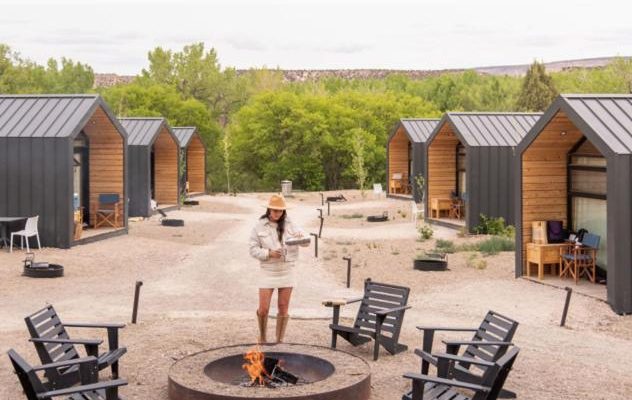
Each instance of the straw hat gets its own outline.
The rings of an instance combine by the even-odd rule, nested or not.
[[[285,210],[288,208],[287,207],[284,196],[280,194],[273,194],[269,200],[269,202],[267,206],[268,209],[277,210]]]

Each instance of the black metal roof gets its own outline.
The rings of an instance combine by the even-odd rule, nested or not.
[[[540,132],[560,110],[574,123],[603,154],[632,154],[632,95],[600,94],[565,94],[559,96],[546,111],[544,115],[540,120],[531,130],[519,149],[523,151],[537,136]]]
[[[433,132],[429,141],[433,139],[445,123],[450,123],[452,127],[465,145],[482,147],[489,146],[517,146],[542,115],[542,113],[510,113],[488,112],[448,112],[443,117]]]
[[[422,143],[426,141],[430,136],[433,131],[440,120],[438,119],[410,118],[402,118],[395,131],[400,127],[398,126],[403,126],[408,135],[409,139],[413,142],[418,143]]]
[[[73,137],[79,133],[92,115],[97,106],[101,106],[123,136],[125,132],[111,112],[108,106],[98,94],[77,94],[47,95],[0,95],[0,137],[33,138],[60,138]]]
[[[173,133],[166,122],[165,118],[161,117],[145,117],[133,118],[119,118],[120,122],[127,132],[128,136],[128,144],[138,146],[147,146],[152,145],[159,134],[163,125],[164,125],[173,137]]]
[[[179,144],[181,148],[186,148],[189,144],[193,136],[196,132],[196,127],[189,126],[187,127],[173,127],[172,130],[177,139]]]

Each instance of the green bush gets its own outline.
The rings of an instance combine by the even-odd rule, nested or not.
[[[480,214],[480,218],[481,222],[474,229],[475,233],[480,234],[496,235],[500,236],[511,237],[515,237],[515,229],[512,225],[506,226],[505,221],[503,217],[493,218],[495,217],[488,217],[484,214]]]
[[[434,232],[432,228],[427,224],[424,224],[418,228],[419,236],[420,234],[419,241],[423,241],[427,240],[431,238]]]
[[[457,249],[453,241],[441,239],[437,239],[435,251],[441,253],[446,253],[451,254],[456,253]]]

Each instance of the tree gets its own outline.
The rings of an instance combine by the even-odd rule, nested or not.
[[[366,132],[360,128],[355,128],[350,131],[351,137],[351,144],[352,154],[351,171],[354,173],[358,187],[364,195],[365,185],[368,173],[365,165],[366,153],[365,148],[373,138]]]
[[[534,61],[527,72],[517,101],[517,109],[524,111],[542,111],[546,109],[558,94],[551,77],[547,75],[543,64]]]

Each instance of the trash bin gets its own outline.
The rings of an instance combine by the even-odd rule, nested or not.
[[[291,196],[292,192],[292,181],[287,180],[283,180],[282,182],[281,180],[281,192],[283,196],[287,197]]]

